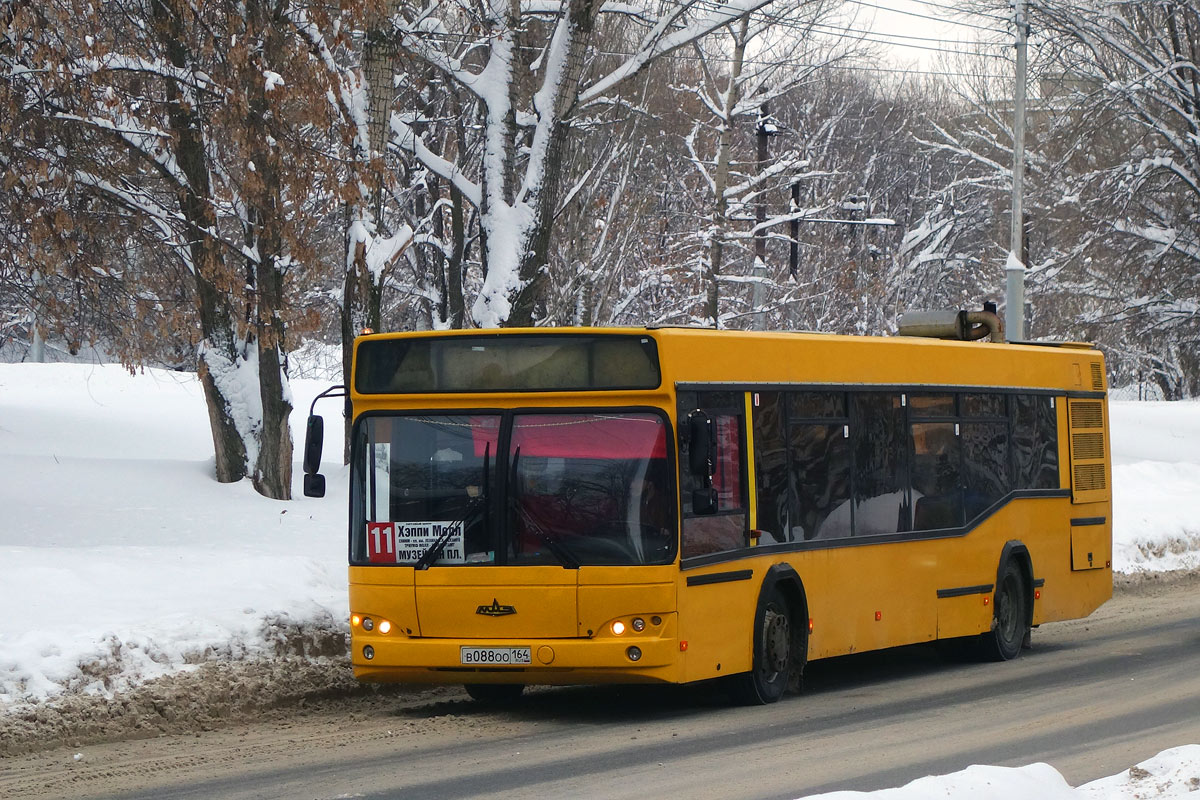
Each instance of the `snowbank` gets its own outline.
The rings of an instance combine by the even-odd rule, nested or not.
[[[248,481],[226,486],[214,482],[212,448],[202,390],[193,375],[151,369],[134,375],[116,365],[30,364],[0,366],[0,550],[4,576],[0,589],[0,703],[44,697],[64,691],[107,691],[214,658],[236,658],[271,651],[272,631],[283,619],[341,626],[346,618],[345,478],[339,462],[328,465],[332,493],[324,500],[270,501],[254,492]],[[323,381],[298,381],[294,386],[293,437],[301,439],[310,399],[329,384]]]
[[[1196,797],[1195,792],[1200,791],[1200,745],[1193,744],[1167,750],[1117,775],[1072,788],[1057,770],[1044,763],[1015,768],[973,766],[951,775],[923,777],[902,787],[869,792],[843,791],[807,796],[804,800],[929,800],[935,798],[949,800],[1010,800],[1014,798],[1035,798],[1039,800],[1149,800],[1156,798]]]

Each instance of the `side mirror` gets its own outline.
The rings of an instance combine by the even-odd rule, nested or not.
[[[713,427],[711,418],[701,410],[697,409],[691,412],[687,417],[689,454],[689,469],[692,475],[701,478],[710,478],[713,473]]]
[[[323,442],[323,418],[316,415],[310,414],[307,421],[303,461],[303,494],[308,497],[324,497],[326,489],[324,476],[319,473]]]
[[[303,492],[306,497],[320,498],[325,496],[326,490],[326,484],[325,477],[320,474],[305,474],[303,477]]]
[[[317,474],[320,470],[320,463],[323,445],[323,418],[317,415],[309,415],[307,422],[303,461],[303,470],[306,475]]]

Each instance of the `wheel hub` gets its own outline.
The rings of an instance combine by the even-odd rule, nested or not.
[[[764,670],[771,674],[782,673],[787,669],[790,656],[790,630],[787,616],[768,609],[764,623]]]

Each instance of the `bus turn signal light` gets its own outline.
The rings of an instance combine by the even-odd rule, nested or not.
[[[350,619],[352,627],[359,627],[362,623],[362,617],[357,614],[353,614]]]

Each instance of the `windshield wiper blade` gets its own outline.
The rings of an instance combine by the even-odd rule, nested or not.
[[[533,517],[531,513],[521,505],[520,501],[516,494],[516,479],[518,463],[520,458],[520,445],[515,448],[509,469],[508,488],[508,502],[510,507],[520,518],[527,528],[551,553],[567,569],[577,569],[580,565],[574,555],[563,545],[550,536]]]
[[[482,515],[486,518],[489,508],[488,478],[490,467],[490,441],[485,448],[483,468],[483,490],[481,494],[470,499],[467,503],[462,523],[464,535],[476,517]],[[425,551],[414,565],[414,570],[426,570],[438,559],[455,532],[453,526],[447,532],[437,539],[431,547]]]
[[[423,570],[427,569],[439,558],[455,531],[452,526],[449,530],[437,539],[434,543],[421,557],[414,565],[414,569],[419,570]]]
[[[527,528],[557,559],[567,569],[577,569],[580,565],[577,559],[564,545],[557,541],[538,524],[530,512],[520,506],[519,501],[513,498],[512,503],[520,518]]]

